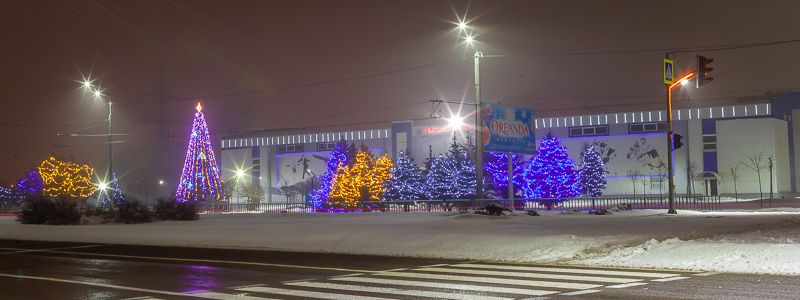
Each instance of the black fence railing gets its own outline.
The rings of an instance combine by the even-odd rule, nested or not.
[[[441,212],[474,210],[483,208],[492,203],[503,205],[517,211],[534,210],[551,210],[560,211],[625,208],[636,209],[668,209],[668,198],[664,196],[621,196],[615,197],[577,198],[565,199],[514,199],[513,203],[500,199],[472,199],[397,201],[371,202],[354,208],[332,209],[319,210],[303,203],[273,203],[251,204],[222,204],[201,206],[200,212],[206,214],[280,213],[346,212],[365,212],[376,211],[399,212]],[[682,195],[675,198],[675,209],[709,211],[720,210],[720,198],[716,196],[686,196]]]

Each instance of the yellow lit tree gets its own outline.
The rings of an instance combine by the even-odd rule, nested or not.
[[[376,201],[380,201],[384,188],[384,182],[391,177],[390,171],[392,167],[392,163],[388,156],[384,156],[375,161],[367,150],[363,149],[356,153],[354,162],[352,166],[340,166],[334,178],[330,196],[329,195],[328,206],[332,208],[338,208],[351,209],[370,202]]]
[[[53,156],[42,162],[38,169],[44,185],[43,192],[45,195],[53,197],[66,196],[74,198],[84,198],[93,194],[96,189],[95,185],[91,182],[94,170],[88,165],[56,160]]]

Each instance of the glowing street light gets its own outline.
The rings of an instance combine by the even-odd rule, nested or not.
[[[87,79],[88,80],[84,80],[82,86],[83,84],[83,88],[88,90],[92,88],[92,82]]]
[[[99,182],[97,185],[98,189],[103,191],[107,191],[109,188],[109,186],[107,182]]]
[[[465,123],[464,122],[464,118],[456,115],[457,116],[451,116],[451,117],[447,119],[448,125],[448,127],[454,130],[461,130],[463,127]]]
[[[470,34],[468,34],[464,39],[467,44],[472,45],[476,42],[475,41],[474,37]]]
[[[237,180],[238,180],[242,179],[245,175],[245,171],[241,169],[239,169],[235,171],[235,176]]]
[[[159,186],[160,185],[164,185],[164,183],[165,183],[163,179],[162,179],[158,181]]]

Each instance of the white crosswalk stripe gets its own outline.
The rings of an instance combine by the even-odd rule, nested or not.
[[[192,294],[193,297],[206,299],[223,300],[276,300],[273,298],[268,298],[253,296],[245,295],[229,294],[213,292],[204,292],[202,293],[198,293]]]
[[[589,269],[567,268],[545,267],[518,266],[514,265],[502,265],[480,264],[458,264],[450,267],[454,267],[488,269],[511,270],[541,272],[564,273],[584,274],[593,275],[623,276],[653,278],[664,278],[677,276],[680,274],[650,272],[628,271],[606,270]]]
[[[321,292],[310,291],[291,289],[277,288],[262,286],[255,287],[241,288],[236,290],[243,291],[274,294],[281,295],[301,297],[321,299],[338,300],[390,300],[393,298],[386,298],[363,296],[344,294]]]
[[[543,287],[557,289],[589,289],[601,287],[602,285],[593,284],[573,283],[546,281],[524,280],[490,277],[479,277],[423,273],[415,272],[381,272],[374,275],[386,276],[410,278],[421,279],[448,280],[498,284]]]
[[[390,285],[393,285],[423,287],[449,289],[484,292],[499,293],[515,294],[533,296],[542,296],[560,293],[557,291],[530,289],[476,285],[447,283],[441,282],[414,281],[410,280],[399,280],[378,278],[362,277],[339,277],[332,280],[341,281]]]
[[[543,279],[554,280],[588,281],[592,282],[615,283],[627,283],[641,281],[640,279],[606,277],[587,276],[565,275],[556,274],[536,273],[513,272],[480,270],[449,268],[422,268],[415,271],[427,271],[445,273],[470,274],[481,275],[499,276],[518,277]]]
[[[441,299],[466,300],[474,299],[475,300],[512,300],[515,298],[473,295],[432,291],[414,290],[408,290],[396,288],[377,287],[357,285],[353,285],[321,282],[294,282],[287,285],[296,286],[316,288],[341,290],[363,292],[378,293],[409,296],[416,297],[425,297]]]

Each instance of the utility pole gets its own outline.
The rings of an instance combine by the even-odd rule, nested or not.
[[[108,176],[110,176],[110,180],[114,181],[115,177],[113,171],[113,146],[112,123],[112,103],[111,98],[108,98],[108,151],[109,159]]]
[[[483,177],[484,173],[483,162],[483,154],[482,113],[481,104],[480,81],[480,61],[483,57],[483,53],[477,50],[474,55],[474,73],[475,95],[475,118],[476,162],[476,199],[483,199]]]
[[[696,74],[692,72],[673,82],[671,74],[669,76],[669,81],[665,79],[667,102],[667,122],[666,126],[667,132],[667,143],[668,153],[667,157],[668,179],[668,214],[677,214],[675,207],[675,195],[674,172],[673,160],[674,150],[674,138],[673,125],[672,90],[675,86],[686,83]],[[665,62],[665,74],[666,72],[666,63],[669,62],[671,67],[672,62],[669,58],[669,54],[667,52]],[[672,73],[671,69],[669,73]]]

